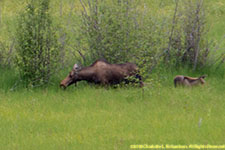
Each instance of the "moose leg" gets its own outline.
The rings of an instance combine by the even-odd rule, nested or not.
[[[191,85],[187,79],[184,79],[183,83],[185,84],[183,85],[190,87]]]
[[[145,86],[144,85],[143,80],[142,82],[142,77],[138,74],[136,74],[135,78],[138,79],[140,86],[141,87]]]
[[[101,83],[104,87],[108,87],[109,83],[108,80],[104,79],[101,81]]]

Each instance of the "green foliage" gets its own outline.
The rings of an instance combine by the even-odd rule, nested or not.
[[[48,82],[53,72],[57,69],[57,65],[59,58],[59,45],[57,39],[56,32],[55,34],[55,29],[52,24],[52,20],[49,11],[49,0],[39,0],[37,1],[31,0],[27,6],[24,12],[21,13],[18,19],[18,24],[16,36],[17,42],[16,48],[17,52],[16,63],[19,69],[22,78],[27,84],[34,85],[40,84]]]
[[[92,61],[98,58],[104,57],[106,59],[110,62],[118,62],[133,61],[135,62],[140,61],[144,61],[143,58],[150,60],[149,57],[153,57],[157,51],[156,44],[162,44],[160,40],[161,36],[157,37],[153,37],[158,29],[157,22],[153,22],[152,18],[148,18],[148,15],[146,11],[140,12],[138,9],[139,3],[135,1],[127,0],[122,0],[113,2],[105,1],[87,1],[87,7],[85,1],[82,2],[83,10],[82,15],[83,23],[81,26],[82,34],[83,39],[86,40],[87,45],[87,49],[85,53]],[[156,33],[159,35],[161,33]]]
[[[135,1],[125,0],[110,2],[112,1],[98,1],[82,0],[81,4],[83,8],[82,15],[82,22],[80,26],[81,32],[78,40],[83,42],[80,53],[84,60],[88,60],[89,64],[95,60],[102,57],[112,63],[117,63],[129,61],[134,62],[141,68],[142,75],[147,78],[154,69],[158,69],[159,66],[167,64],[167,66],[174,67],[189,66],[189,69],[198,70],[204,67],[208,67],[207,63],[214,63],[217,59],[209,59],[210,53],[212,54],[214,42],[209,42],[207,35],[209,29],[207,27],[205,6],[202,0],[186,1],[176,1],[173,13],[173,15],[169,16],[156,15],[156,14],[147,8],[145,3],[139,3]],[[143,6],[142,10],[139,9]]]
[[[18,78],[18,74],[17,74],[15,69],[9,68],[5,66],[4,65],[4,69],[1,65],[0,70],[1,73],[0,78],[0,91],[9,91],[17,86],[19,86],[15,84],[18,83],[19,79]],[[21,87],[22,86],[18,87],[21,88]]]
[[[0,65],[2,65],[4,63],[5,59],[5,54],[4,47],[3,43],[0,43]]]
[[[38,39],[39,28],[45,42],[49,35],[54,40],[49,40],[49,46],[54,45],[54,55],[60,55],[60,65],[64,66],[64,71],[68,71],[74,63],[80,62],[83,65],[89,65],[95,60],[102,57],[113,63],[122,63],[129,61],[137,64],[141,69],[141,73],[144,79],[148,79],[153,71],[171,68],[183,68],[189,65],[189,70],[204,71],[208,74],[214,71],[222,76],[224,75],[224,40],[221,39],[224,33],[224,22],[222,21],[224,17],[224,2],[217,0],[213,2],[209,0],[204,0],[203,6],[199,15],[195,15],[197,10],[197,3],[200,0],[184,1],[179,1],[178,9],[173,22],[174,13],[177,1],[163,0],[165,1],[147,0],[141,0],[137,1],[131,0],[118,0],[114,1],[110,0],[53,0],[49,2],[51,7],[42,9],[38,5],[41,1],[33,1],[31,5],[33,9],[29,10],[32,13],[22,13],[19,19],[15,19],[19,13],[26,5],[26,12],[29,9],[25,0],[13,0],[7,1],[0,1],[0,63],[4,66],[20,66],[20,73],[26,83],[36,84],[48,81],[48,77],[41,79],[46,74],[52,74],[47,71],[43,71],[47,63],[40,63],[40,59],[46,60],[44,56],[39,58],[35,53],[39,53],[41,49],[46,50],[45,46],[39,46],[47,43]],[[47,17],[31,17],[44,9],[48,9],[46,13],[42,13]],[[191,22],[196,22],[196,16],[203,17],[199,24],[203,25],[198,33],[198,24]],[[49,29],[40,27],[39,24],[50,25]],[[55,21],[50,21],[45,24],[42,20],[48,18]],[[18,52],[16,62],[12,61],[16,51]],[[55,24],[60,24],[60,29],[54,28]],[[195,46],[191,47],[189,52],[190,43],[195,43]],[[192,34],[194,40],[190,41],[190,34]],[[33,21],[24,22],[25,20],[33,19]],[[57,65],[54,61],[50,66]],[[199,33],[201,33],[201,38],[198,40]],[[15,38],[18,43],[14,46]],[[61,47],[57,46],[59,41]],[[47,56],[46,52],[41,54]],[[30,56],[25,58],[25,54]],[[194,52],[199,51],[198,55]],[[27,60],[33,60],[32,63]],[[167,59],[168,53],[169,48],[169,56]],[[26,40],[22,36],[28,38]],[[58,61],[58,58],[53,60]],[[58,41],[54,38],[57,37]]]
[[[133,33],[132,29],[134,29],[133,25],[133,21],[129,18],[132,16],[128,14],[129,5],[125,3],[129,1],[115,2],[110,3],[105,1],[88,1],[87,11],[84,9],[83,13],[82,17],[83,19],[83,24],[81,27],[82,31],[85,36],[84,38],[87,42],[88,46],[88,51],[85,53],[91,57],[92,61],[100,57],[106,58],[109,62],[119,62],[123,60],[127,60],[132,52],[132,48],[128,42],[132,39],[131,34]],[[84,6],[85,3],[82,3],[84,8],[87,6]]]
[[[189,69],[198,70],[210,67],[208,64],[213,64],[215,65],[217,61],[221,62],[225,56],[220,55],[219,58],[215,52],[215,50],[219,46],[215,44],[215,40],[209,40],[208,34],[211,29],[209,28],[206,16],[208,15],[206,10],[205,1],[201,0],[196,0],[192,1],[176,1],[176,4],[174,14],[172,21],[169,39],[168,45],[167,52],[165,56],[167,61],[164,61],[167,63],[178,68],[182,66],[189,66]]]

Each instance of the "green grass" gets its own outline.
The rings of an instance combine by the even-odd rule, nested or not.
[[[188,88],[173,88],[172,75],[165,79],[167,83],[159,82],[155,82],[149,83],[144,89],[128,87],[107,89],[100,87],[80,84],[76,87],[73,86],[64,91],[58,88],[34,89],[33,90],[19,89],[16,91],[0,91],[0,149],[9,150],[13,149],[34,150],[46,149],[50,150],[75,149],[83,149],[87,150],[100,149],[104,150],[107,149],[129,149],[130,145],[135,144],[213,144],[215,145],[224,144],[225,134],[225,118],[224,87],[225,81],[223,78],[207,77],[207,83],[204,87]]]
[[[203,73],[208,72],[207,83],[204,87],[188,88],[179,88],[175,89],[173,86],[173,77],[177,74],[182,74],[196,76],[203,74],[201,73],[195,73],[184,70],[169,72],[152,73],[150,81],[144,89],[128,87],[106,89],[81,83],[77,87],[71,86],[65,91],[58,88],[58,83],[68,72],[59,74],[47,88],[26,89],[22,86],[17,72],[12,69],[0,69],[0,150],[61,150],[65,149],[88,150],[111,150],[124,150],[129,149],[130,145],[137,144],[182,144],[186,145],[193,144],[208,144],[217,145],[224,144],[225,138],[225,94],[224,90],[225,81],[224,70],[202,70]],[[15,32],[16,18],[18,13],[22,10],[25,5],[25,0],[18,1],[14,0],[0,0],[0,42],[5,42],[7,47],[10,47]],[[70,15],[75,18],[78,16],[77,12],[81,9],[79,1],[67,0],[63,1],[63,3],[59,0],[52,0],[50,7],[51,12],[56,22],[60,22],[62,26],[68,26],[68,35],[74,36],[70,31],[77,22],[70,18]],[[224,29],[225,5],[224,1],[218,0],[206,0],[207,10],[208,15],[207,18],[210,28],[209,38],[220,42],[224,34]],[[169,0],[164,1],[148,0],[141,0],[140,3],[145,2],[152,12],[159,11],[156,15],[172,15],[174,8],[174,4]],[[225,42],[221,42],[221,47],[218,51],[224,52]],[[62,15],[60,18],[60,10],[62,7]]]

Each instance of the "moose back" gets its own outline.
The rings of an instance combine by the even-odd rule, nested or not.
[[[142,88],[143,84],[142,79],[139,73],[138,67],[134,64],[133,63],[115,64],[111,64],[106,61],[102,59],[98,59],[100,60],[96,60],[91,66],[81,68],[76,64],[74,65],[72,70],[69,74],[65,79],[61,81],[60,86],[65,88],[71,85],[72,84],[76,84],[76,82],[84,80],[92,83],[106,85],[118,84],[122,82],[123,81],[125,81],[125,83],[134,82],[138,82]],[[128,78],[133,76],[135,80],[129,80]]]

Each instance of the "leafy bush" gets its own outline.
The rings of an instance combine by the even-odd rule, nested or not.
[[[210,29],[207,26],[205,9],[203,0],[195,0],[193,1],[176,1],[176,6],[171,26],[167,52],[165,56],[166,63],[168,63],[173,66],[184,66],[186,65],[195,70],[205,67],[209,63],[217,61],[217,58],[211,59],[211,61],[209,57],[215,55],[212,50],[215,49],[214,41],[209,41],[207,35]]]
[[[209,41],[207,37],[208,30],[207,26],[205,10],[203,0],[185,1],[175,1],[175,7],[173,16],[170,19],[168,16],[156,15],[157,12],[153,12],[147,8],[144,6],[139,5],[138,1],[124,0],[116,1],[112,2],[108,1],[86,0],[80,0],[83,7],[82,15],[81,34],[80,38],[83,42],[80,53],[85,60],[93,61],[99,58],[103,57],[109,61],[115,63],[129,61],[136,62],[142,69],[144,74],[148,74],[159,65],[176,66],[180,67],[184,66],[188,66],[194,70],[204,67],[210,61],[209,58],[213,48],[213,42]]]
[[[16,47],[17,53],[16,59],[16,63],[19,69],[21,76],[23,80],[26,84],[35,85],[39,84],[48,83],[49,80],[53,72],[57,69],[57,65],[59,58],[59,46],[56,35],[55,30],[52,24],[52,20],[49,13],[49,0],[31,0],[28,4],[24,12],[21,13],[18,20],[18,26],[16,36],[17,43]]]
[[[166,47],[168,36],[166,31],[168,18],[164,17],[159,18],[154,15],[148,8],[144,6],[143,10],[140,10],[140,4],[136,1],[129,0],[111,1],[100,1],[82,0],[81,3],[83,7],[82,16],[81,33],[80,37],[85,44],[80,48],[83,49],[82,57],[89,61],[89,64],[95,60],[102,57],[112,63],[123,63],[127,61],[136,63],[141,69],[142,75],[147,77],[148,75],[161,59],[161,55],[162,50]]]
[[[156,47],[156,43],[159,44],[161,40],[157,37],[153,37],[157,27],[153,21],[148,16],[145,12],[141,12],[137,10],[138,2],[133,1],[129,0],[113,1],[114,2],[106,1],[89,1],[81,1],[83,6],[82,19],[81,31],[82,31],[83,38],[86,42],[88,44],[83,46],[86,47],[86,51],[84,52],[88,58],[93,61],[95,59],[103,57],[109,61],[114,63],[117,62],[134,61],[141,60],[139,56],[153,56],[157,50],[152,49]],[[155,29],[154,31],[151,29]]]

